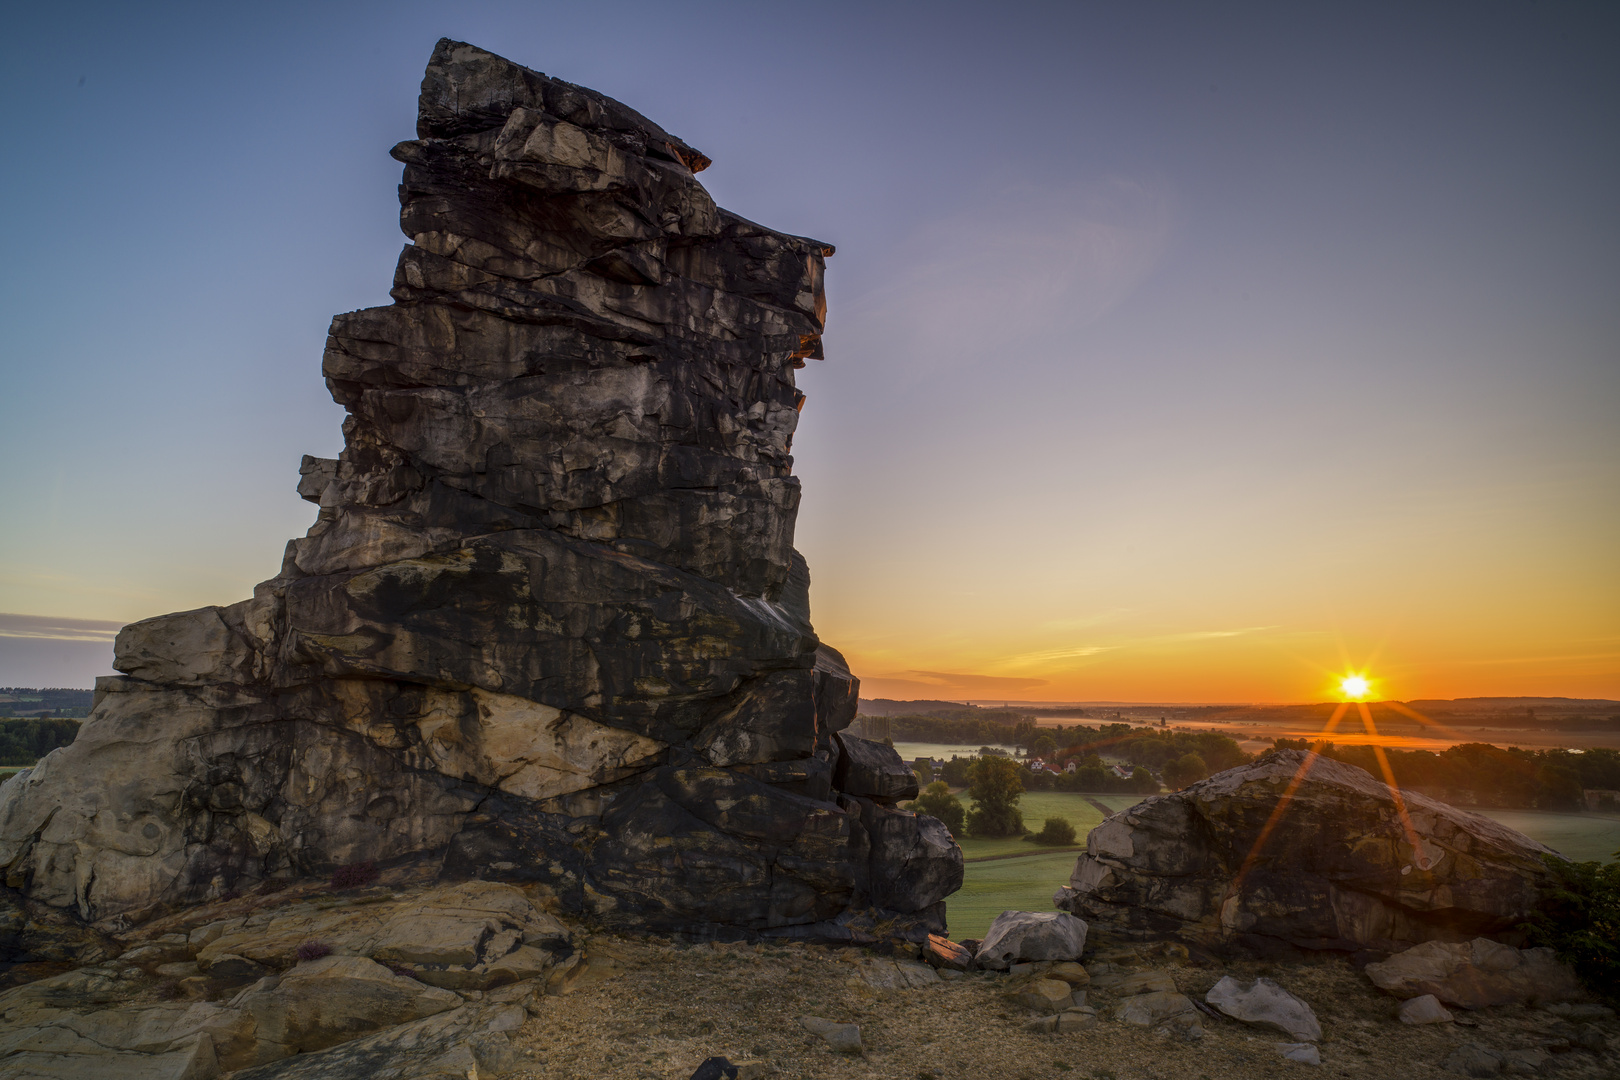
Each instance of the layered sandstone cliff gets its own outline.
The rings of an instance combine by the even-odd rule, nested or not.
[[[789,450],[802,399],[793,372],[821,350],[824,243],[766,229],[718,208],[694,176],[709,159],[619,102],[448,39],[436,47],[422,85],[417,139],[400,144],[403,249],[389,305],[334,319],[323,365],[330,390],[348,412],[339,459],[305,459],[298,491],[321,508],[318,521],[250,600],[137,622],[118,637],[116,665],[77,741],[0,788],[0,857],[9,890],[92,921],[122,919],[361,861],[428,866],[441,875],[540,883],[571,909],[617,923],[716,933],[843,934],[863,917],[918,929],[943,929],[943,897],[961,884],[961,854],[940,822],[895,808],[911,776],[893,753],[840,735],[855,711],[857,681],[809,624],[807,566],[791,545],[799,491]]]

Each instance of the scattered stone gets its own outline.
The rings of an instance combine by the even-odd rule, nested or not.
[[[1050,979],[1037,979],[1008,994],[1009,999],[1022,1006],[1042,1013],[1056,1014],[1073,1005],[1070,985],[1062,980]]]
[[[859,1026],[852,1023],[841,1023],[814,1016],[799,1017],[799,1024],[808,1031],[822,1038],[833,1051],[841,1053],[858,1053],[862,1051],[862,1045]]]
[[[1085,967],[1078,963],[1065,961],[1053,964],[1046,973],[1049,977],[1062,980],[1074,987],[1084,987],[1090,983],[1090,976]]]
[[[974,955],[962,946],[941,935],[929,934],[923,949],[922,958],[936,967],[965,971],[972,967]]]
[[[1093,988],[1109,991],[1122,996],[1155,992],[1174,992],[1177,988],[1173,977],[1169,971],[1157,969],[1147,971],[1103,976],[1091,983]]]
[[[577,953],[569,963],[555,971],[548,979],[545,986],[545,993],[553,995],[567,995],[592,986],[598,985],[620,974],[623,970],[617,959],[605,954],[586,955]]]
[[[1385,784],[1359,768],[1298,750],[1270,752],[1255,762],[1217,774],[1178,793],[1148,799],[1093,828],[1068,884],[1054,898],[1055,905],[1127,937],[1178,937],[1194,943],[1266,951],[1280,941],[1307,948],[1398,950],[1444,933],[1457,924],[1476,926],[1484,934],[1509,931],[1530,915],[1551,878],[1542,858],[1550,849],[1483,816],[1466,812],[1416,793],[1407,793],[1402,815]],[[1291,793],[1287,811],[1267,825],[1285,792]],[[1407,819],[1420,840],[1416,850],[1408,838]]]
[[[1459,1047],[1441,1061],[1440,1067],[1447,1071],[1471,1077],[1489,1077],[1497,1075],[1502,1070],[1503,1058],[1497,1052],[1476,1043],[1468,1043]]]
[[[1430,993],[1443,1002],[1471,1009],[1513,1004],[1557,1003],[1583,995],[1574,971],[1557,959],[1552,948],[1520,950],[1482,937],[1464,943],[1425,942],[1397,954],[1384,961],[1368,964],[1364,971],[1376,986],[1404,999]]]
[[[1588,1022],[1578,1028],[1574,1042],[1584,1049],[1594,1053],[1601,1053],[1607,1049],[1608,1041],[1606,1034],[1594,1024]]]
[[[1191,1000],[1184,995],[1173,991],[1155,991],[1129,997],[1116,1008],[1115,1019],[1138,1026],[1151,1027],[1167,1021],[1176,1021],[1179,1026],[1202,1027],[1201,1016]]]
[[[1432,993],[1407,1000],[1401,1005],[1398,1015],[1400,1022],[1409,1025],[1420,1025],[1452,1022],[1456,1019],[1453,1014],[1443,1006]]]
[[[1310,1042],[1279,1042],[1274,1044],[1282,1057],[1289,1061],[1312,1066],[1321,1066],[1319,1049]]]
[[[1089,1030],[1099,1026],[1094,1011],[1086,1010],[1070,1009],[1058,1014],[1056,1030],[1060,1034],[1070,1034]]]
[[[1542,1006],[1546,1012],[1568,1019],[1585,1019],[1590,1020],[1615,1018],[1615,1011],[1610,1007],[1593,1003],[1555,1002]]]
[[[920,962],[903,960],[899,961],[875,960],[862,966],[859,977],[872,989],[882,991],[899,990],[936,985],[941,982],[940,973],[933,968]]]
[[[1504,1073],[1520,1075],[1539,1075],[1552,1056],[1546,1051],[1538,1048],[1521,1048],[1504,1051],[1502,1055]]]
[[[1227,1015],[1247,1023],[1269,1025],[1300,1042],[1321,1040],[1322,1032],[1319,1021],[1308,1004],[1270,979],[1261,977],[1247,987],[1229,975],[1220,979],[1205,996],[1205,1001]]]
[[[1015,961],[1078,961],[1084,949],[1088,924],[1066,912],[1005,911],[995,919],[975,956],[977,965],[986,969],[1006,971]]]

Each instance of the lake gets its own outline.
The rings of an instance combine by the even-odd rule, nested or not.
[[[929,757],[942,760],[949,760],[952,756],[965,757],[977,756],[980,746],[987,744],[953,744],[924,742],[896,741],[894,747],[904,761],[909,765],[916,757]],[[1005,745],[998,748],[1007,751],[1010,756],[1017,756],[1019,748]]]

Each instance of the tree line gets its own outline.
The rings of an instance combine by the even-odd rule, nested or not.
[[[78,733],[80,721],[73,719],[51,718],[25,718],[21,719],[0,719],[0,765],[31,765],[53,749],[71,744]]]
[[[1620,750],[1605,748],[1587,750],[1502,748],[1487,743],[1466,743],[1440,751],[1387,749],[1385,753],[1396,784],[1452,803],[1497,808],[1576,810],[1585,807],[1583,789],[1620,790]],[[1383,771],[1371,746],[1336,746],[1330,742],[1280,739],[1274,741],[1278,749],[1310,749],[1313,745],[1324,756],[1360,767],[1382,780]]]

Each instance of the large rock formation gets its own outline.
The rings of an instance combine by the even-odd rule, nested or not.
[[[1226,771],[1173,795],[1155,797],[1109,818],[1091,832],[1070,880],[1053,898],[1057,906],[1089,919],[1094,931],[1125,937],[1177,936],[1208,946],[1266,951],[1282,947],[1392,952],[1429,939],[1455,941],[1511,931],[1532,911],[1550,877],[1541,857],[1551,850],[1512,829],[1418,794],[1404,793],[1404,812],[1387,786],[1359,768],[1294,750],[1272,753],[1253,763]]]
[[[323,362],[329,388],[348,413],[340,458],[304,460],[298,491],[320,508],[318,521],[250,600],[137,622],[117,638],[116,665],[77,741],[0,788],[0,863],[15,894],[108,926],[200,900],[359,862],[430,865],[440,874],[542,884],[562,906],[610,922],[702,933],[846,934],[864,918],[922,933],[943,929],[943,897],[961,884],[961,854],[940,822],[895,808],[916,790],[894,753],[839,734],[854,714],[858,681],[810,628],[807,566],[791,545],[799,491],[789,451],[802,398],[793,372],[822,351],[824,243],[769,230],[718,208],[694,176],[709,159],[621,103],[448,39],[435,48],[422,85],[417,139],[400,144],[403,249],[388,306],[336,317]]]

